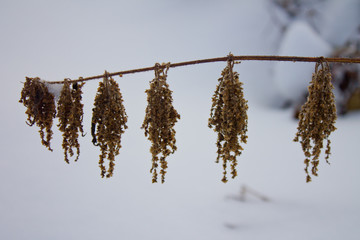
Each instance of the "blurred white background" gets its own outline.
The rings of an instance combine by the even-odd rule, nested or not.
[[[81,153],[79,162],[64,163],[61,145],[62,138],[54,123],[53,153],[41,146],[37,128],[25,125],[25,107],[18,103],[25,76],[54,81],[102,74],[106,70],[111,72],[151,66],[158,62],[176,62],[224,56],[231,52],[235,55],[260,55],[277,54],[284,34],[273,20],[273,15],[283,16],[272,9],[272,2],[264,0],[188,1],[144,1],[90,1],[0,0],[0,15],[1,122],[0,199],[0,239],[208,239],[358,239],[360,234],[359,143],[359,113],[353,113],[338,120],[336,132],[332,136],[332,165],[320,164],[320,176],[306,185],[301,145],[292,142],[297,126],[291,111],[272,107],[275,99],[282,94],[273,77],[274,63],[258,62],[243,62],[235,67],[244,83],[245,96],[249,101],[249,139],[238,165],[239,176],[225,184],[221,183],[222,171],[221,164],[216,164],[216,134],[207,127],[212,95],[225,63],[214,63],[169,69],[168,82],[173,92],[174,106],[182,117],[176,126],[178,151],[169,157],[169,166],[165,184],[151,184],[149,143],[140,127],[143,121],[146,105],[145,91],[154,74],[150,72],[124,76],[118,79],[129,120],[129,128],[122,137],[122,149],[117,157],[114,175],[111,179],[101,179],[98,164],[99,149],[92,145],[90,133],[91,110],[99,81],[88,81],[83,89],[85,137],[80,139]],[[251,197],[245,202],[234,201],[231,196],[237,196],[244,184],[268,196],[272,200],[266,203]],[[359,1],[348,0],[349,7],[359,6]],[[313,69],[313,64],[298,64]],[[305,77],[306,85],[310,80]]]

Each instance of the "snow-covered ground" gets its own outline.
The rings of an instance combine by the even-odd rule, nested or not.
[[[238,165],[239,177],[224,184],[220,181],[222,176],[221,164],[216,164],[216,135],[207,125],[213,92],[225,63],[216,63],[170,69],[168,79],[173,95],[175,107],[182,116],[176,126],[178,151],[169,158],[169,166],[165,184],[151,184],[149,143],[140,128],[143,120],[146,103],[145,90],[154,73],[141,73],[118,78],[129,120],[122,142],[123,146],[117,158],[114,177],[110,179],[102,179],[97,165],[99,150],[91,144],[90,130],[91,110],[98,83],[92,80],[83,87],[85,108],[84,127],[87,134],[81,141],[81,154],[78,162],[67,165],[63,160],[60,135],[54,126],[53,153],[47,151],[41,144],[36,128],[25,125],[25,109],[18,101],[25,76],[56,80],[101,74],[105,69],[111,72],[153,65],[157,62],[175,62],[227,55],[230,51],[235,55],[276,54],[276,26],[272,26],[267,1],[75,1],[1,1],[0,6],[0,47],[2,131],[0,170],[0,239],[158,239],[207,239],[360,239],[360,168],[359,155],[360,113],[352,113],[338,119],[336,126],[338,130],[332,134],[331,166],[321,162],[318,177],[313,177],[313,182],[305,184],[304,159],[300,144],[292,142],[298,123],[293,119],[291,110],[276,109],[269,106],[278,88],[273,80],[274,63],[256,62],[244,62],[235,66],[244,84],[245,96],[249,101],[249,139]],[[238,200],[243,186],[265,195],[271,201],[265,202],[248,193],[244,202]]]

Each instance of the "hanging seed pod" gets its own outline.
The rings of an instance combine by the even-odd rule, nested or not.
[[[236,157],[241,155],[243,148],[239,143],[247,143],[247,134],[246,136],[248,120],[247,113],[248,107],[247,102],[244,98],[242,84],[239,80],[239,75],[237,72],[233,72],[234,61],[232,59],[233,56],[230,53],[228,62],[219,79],[219,83],[212,98],[212,104],[210,117],[208,123],[209,128],[212,128],[218,135],[216,144],[218,149],[217,152],[218,156],[216,162],[219,163],[219,160],[222,159],[224,172],[222,180],[225,184],[227,181],[227,165],[229,161],[231,165],[231,173],[233,179],[237,176],[236,165],[237,167],[237,161]]]
[[[150,171],[153,175],[152,180],[153,183],[157,182],[158,173],[157,170],[160,164],[161,183],[164,183],[167,166],[166,158],[177,150],[176,143],[174,126],[180,116],[173,106],[172,92],[169,88],[169,86],[166,81],[169,64],[160,66],[157,62],[155,66],[155,78],[150,83],[150,88],[145,91],[147,94],[147,100],[148,104],[146,110],[145,118],[141,128],[145,130],[145,135],[152,143],[150,150],[152,157],[152,167]]]
[[[127,121],[127,117],[123,103],[122,95],[118,85],[113,78],[109,78],[107,72],[105,72],[105,76],[103,82],[100,82],[97,94],[95,98],[93,111],[91,132],[93,139],[93,144],[100,147],[101,152],[99,161],[99,165],[101,170],[101,176],[110,178],[113,174],[115,163],[115,156],[118,155],[121,147],[121,137],[127,127],[126,123]],[[109,161],[109,166],[107,171],[104,165],[104,161],[107,157]]]
[[[57,114],[58,119],[59,117],[59,122],[58,126],[60,131],[63,132],[63,141],[62,146],[64,150],[64,160],[69,164],[69,159],[68,155],[73,156],[74,154],[73,148],[77,149],[76,150],[76,156],[75,161],[77,161],[79,157],[80,151],[80,145],[78,141],[79,131],[83,136],[83,128],[82,124],[83,116],[83,104],[81,103],[82,95],[82,91],[81,89],[84,83],[80,84],[74,83],[72,89],[70,89],[70,83],[65,79],[58,103]]]
[[[325,159],[327,163],[330,155],[330,140],[328,139],[331,133],[336,130],[335,123],[337,118],[335,102],[333,91],[332,79],[330,69],[328,63],[321,60],[315,65],[315,72],[312,77],[312,80],[308,88],[309,94],[307,101],[302,107],[299,116],[299,120],[298,131],[294,139],[295,142],[300,142],[306,158],[304,162],[306,166],[305,171],[307,175],[306,181],[310,183],[311,179],[308,169],[311,161],[312,168],[311,172],[313,176],[318,176],[319,157],[323,146],[323,141],[327,139],[327,143],[325,153],[326,154]]]
[[[25,113],[28,115],[27,122],[26,122],[29,126],[33,126],[35,123],[40,129],[39,131],[42,144],[46,147],[51,151],[52,151],[50,144],[51,139],[53,134],[52,129],[53,119],[56,114],[55,102],[54,97],[48,90],[45,84],[38,78],[30,78],[26,77],[26,81],[22,90],[21,95],[19,102],[23,104],[27,109]]]

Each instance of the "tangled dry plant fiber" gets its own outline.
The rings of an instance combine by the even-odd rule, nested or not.
[[[38,78],[30,78],[26,77],[26,81],[22,90],[21,95],[19,102],[23,104],[27,109],[25,113],[28,115],[27,122],[26,122],[29,126],[33,126],[35,123],[40,129],[39,131],[42,144],[46,147],[51,151],[52,151],[50,144],[51,139],[53,134],[52,129],[53,120],[56,115],[56,110],[54,97],[48,90],[44,82],[43,82]]]
[[[79,157],[80,153],[80,145],[78,141],[79,133],[83,134],[83,127],[82,123],[83,119],[83,104],[81,103],[82,97],[82,88],[85,83],[78,84],[76,83],[72,84],[72,90],[69,83],[67,79],[65,79],[58,103],[57,112],[57,116],[59,120],[59,124],[58,125],[59,129],[63,134],[63,141],[62,146],[64,150],[64,158],[65,162],[70,163],[68,154],[70,157],[74,156],[74,152],[73,148],[77,149],[76,150],[76,156],[75,161],[77,161]]]
[[[155,66],[155,78],[150,83],[150,88],[146,90],[148,103],[144,120],[141,128],[145,130],[145,135],[152,143],[150,150],[152,157],[152,166],[150,172],[153,173],[152,180],[153,184],[157,182],[158,174],[157,170],[160,162],[160,168],[161,182],[164,183],[167,166],[166,158],[177,150],[175,136],[176,132],[174,129],[175,124],[180,117],[180,116],[173,106],[172,92],[169,88],[169,86],[166,81],[169,64],[160,66],[157,62]]]
[[[331,81],[332,79],[330,69],[328,63],[321,60],[315,65],[315,72],[312,77],[312,80],[308,88],[309,94],[307,101],[302,107],[299,116],[299,120],[298,131],[294,139],[295,142],[300,142],[306,158],[304,162],[306,166],[305,171],[307,175],[306,181],[310,183],[311,179],[308,168],[309,169],[310,162],[312,166],[311,172],[313,176],[318,176],[319,157],[323,146],[323,141],[327,139],[327,143],[325,153],[326,154],[325,159],[328,164],[331,149],[330,145],[331,141],[328,139],[331,133],[336,130],[335,123],[337,118],[335,102],[333,91],[334,88]]]
[[[123,105],[123,101],[118,84],[114,80],[113,78],[109,78],[107,72],[105,72],[105,76],[102,83],[101,81],[95,99],[93,111],[91,132],[93,139],[92,141],[94,145],[99,146],[101,151],[99,162],[102,177],[110,178],[113,174],[115,163],[115,156],[118,155],[121,147],[121,137],[127,127],[126,123],[128,118]],[[107,171],[104,165],[104,159],[109,159],[109,166]]]
[[[212,104],[210,117],[208,123],[209,128],[213,128],[214,131],[218,133],[217,144],[217,164],[221,158],[223,162],[223,176],[222,180],[225,184],[227,181],[227,165],[229,161],[231,165],[231,173],[233,179],[237,176],[236,165],[237,167],[237,161],[236,157],[241,155],[243,148],[239,143],[247,143],[247,130],[248,118],[247,113],[248,107],[247,102],[244,98],[242,84],[239,80],[239,75],[237,72],[233,72],[234,61],[232,60],[232,56],[230,53],[227,65],[222,72],[222,77],[218,78],[219,83],[212,98]]]

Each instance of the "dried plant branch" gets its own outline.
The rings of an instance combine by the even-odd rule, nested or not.
[[[152,157],[152,167],[150,171],[153,175],[152,181],[153,183],[157,182],[158,173],[156,172],[160,162],[160,168],[161,182],[164,183],[167,166],[166,158],[177,150],[176,143],[174,126],[180,116],[173,106],[172,103],[172,92],[169,88],[169,86],[166,81],[167,77],[167,71],[169,67],[169,64],[165,64],[161,65],[157,63],[155,66],[155,78],[150,83],[150,88],[146,91],[147,95],[148,107],[147,105],[144,121],[141,128],[145,130],[145,135],[152,143],[150,150]],[[165,70],[164,66],[167,66]]]
[[[152,157],[152,167],[150,171],[153,175],[152,181],[157,183],[158,171],[159,166],[162,184],[164,182],[167,166],[166,158],[177,150],[174,126],[180,116],[172,105],[172,92],[166,82],[168,68],[214,62],[227,61],[227,67],[223,70],[213,97],[209,125],[218,134],[217,143],[218,150],[217,163],[221,159],[223,163],[224,175],[222,181],[227,183],[227,165],[230,164],[232,178],[236,177],[237,156],[241,155],[243,148],[240,143],[247,143],[247,114],[248,106],[244,96],[238,73],[233,71],[234,61],[281,61],[304,62],[317,62],[309,90],[309,96],[299,115],[300,121],[294,141],[300,142],[305,155],[305,169],[307,176],[307,182],[311,181],[309,168],[312,164],[311,174],[317,176],[320,155],[324,140],[327,140],[325,161],[328,162],[331,150],[329,136],[335,129],[336,113],[331,75],[328,62],[339,63],[360,63],[360,58],[335,58],[284,56],[235,56],[231,55],[224,57],[198,60],[169,64],[157,64],[151,67],[129,70],[95,76],[73,80],[68,79],[56,82],[48,82],[42,81],[38,78],[26,78],[19,102],[27,108],[26,113],[28,117],[26,123],[31,126],[38,125],[42,144],[51,151],[50,142],[53,133],[51,129],[56,112],[54,97],[48,90],[46,84],[64,83],[58,106],[59,128],[63,133],[63,145],[65,161],[69,163],[68,155],[73,156],[76,148],[76,162],[80,153],[80,147],[78,141],[79,132],[83,133],[82,123],[83,107],[81,100],[83,82],[96,79],[103,78],[103,82],[100,82],[94,105],[91,130],[94,145],[99,146],[101,151],[99,162],[102,177],[112,177],[115,164],[115,156],[119,154],[121,146],[121,137],[127,127],[127,117],[119,87],[111,76],[128,74],[155,70],[155,77],[150,83],[150,88],[146,90],[148,104],[144,121],[142,127],[145,131],[145,135],[152,143],[150,150]],[[107,157],[109,161],[109,168],[105,168],[104,161]],[[73,90],[69,88],[73,82]]]
[[[19,102],[23,104],[27,109],[25,113],[28,115],[27,122],[26,122],[29,126],[33,126],[35,123],[40,129],[39,131],[42,144],[46,147],[51,151],[52,151],[50,144],[51,139],[53,134],[52,129],[53,120],[56,114],[56,111],[54,97],[48,90],[44,82],[37,78],[30,78],[26,77],[26,81],[22,90],[21,95]]]
[[[318,173],[319,158],[323,145],[323,141],[327,139],[327,142],[325,154],[326,154],[325,158],[328,163],[331,148],[330,147],[330,140],[328,139],[331,133],[336,130],[335,123],[337,118],[335,102],[333,91],[334,88],[331,82],[332,79],[328,63],[322,59],[317,64],[316,62],[315,72],[312,77],[312,80],[308,89],[309,91],[309,95],[306,103],[302,107],[299,116],[299,120],[298,131],[294,140],[301,143],[306,158],[305,161],[305,171],[307,175],[306,181],[310,183],[311,179],[308,169],[311,161],[312,168],[311,172],[313,176],[318,176],[317,171]]]
[[[335,58],[313,57],[309,57],[287,56],[261,56],[251,55],[249,56],[233,56],[233,60],[238,61],[279,61],[302,62],[318,62],[321,58],[328,62],[339,63],[360,63],[360,58]],[[228,57],[220,57],[216,58],[213,58],[197,60],[183,62],[177,63],[172,63],[167,67],[172,68],[183,66],[191,65],[208,63],[217,62],[223,62],[228,60]],[[116,76],[120,76],[128,74],[138,73],[141,72],[154,71],[156,67],[152,66],[143,68],[128,70],[111,73],[107,73],[109,77]],[[103,75],[99,75],[83,78],[81,77],[77,79],[73,80],[69,80],[70,83],[77,82],[82,82],[91,80],[100,79],[105,77],[104,73]],[[51,84],[56,84],[63,83],[63,81],[51,81],[47,82]]]
[[[70,89],[70,83],[65,79],[58,103],[58,107],[57,116],[59,118],[59,122],[58,126],[60,131],[63,132],[63,141],[62,146],[64,150],[64,158],[65,162],[69,163],[69,159],[68,154],[72,157],[74,154],[73,148],[76,148],[76,155],[75,161],[77,161],[79,157],[80,151],[80,145],[78,141],[79,132],[83,135],[83,128],[82,124],[83,116],[83,104],[81,103],[82,95],[82,88],[85,83],[78,84],[74,82],[72,89]]]
[[[239,74],[233,71],[234,62],[231,53],[228,57],[228,63],[224,70],[223,70],[214,94],[212,100],[211,114],[209,120],[209,127],[214,129],[214,131],[218,133],[217,144],[217,164],[221,158],[223,165],[223,176],[222,180],[225,184],[227,181],[227,163],[230,162],[231,166],[231,173],[233,179],[237,176],[236,165],[237,167],[237,161],[236,157],[241,155],[243,148],[239,142],[243,143],[247,143],[247,134],[246,136],[248,119],[247,114],[248,106],[243,93],[242,84],[239,80]]]
[[[115,156],[118,155],[121,147],[121,137],[127,127],[127,116],[123,105],[123,101],[118,84],[113,79],[108,77],[107,72],[105,72],[105,76],[103,82],[100,82],[97,94],[95,98],[93,111],[91,132],[93,139],[93,144],[100,147],[101,153],[99,161],[99,165],[101,170],[101,176],[110,178],[113,174],[115,163]],[[107,171],[104,165],[104,161],[107,157],[109,161],[109,167]]]

